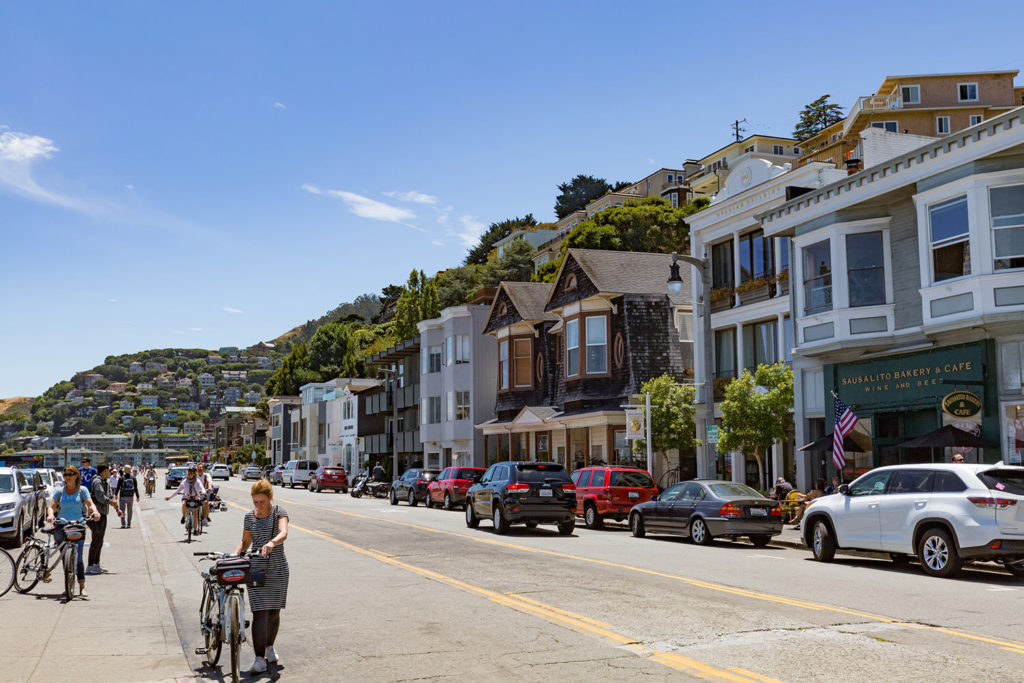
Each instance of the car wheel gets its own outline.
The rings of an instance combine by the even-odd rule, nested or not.
[[[396,494],[393,488],[390,492],[389,496],[389,500],[390,504],[394,506],[398,504],[398,502]]]
[[[765,547],[770,543],[771,536],[767,534],[758,534],[756,535],[752,535],[749,537],[752,544],[756,547]]]
[[[414,507],[418,504],[413,490],[409,490],[407,497],[407,502],[410,507]]]
[[[629,525],[633,536],[639,538],[643,538],[646,534],[644,522],[642,516],[638,513],[634,513],[630,516]]]
[[[321,486],[319,481],[318,479],[315,485],[315,491],[316,493],[320,493],[321,491]]]
[[[569,520],[564,522],[558,523],[557,527],[559,535],[571,535],[575,528],[575,516]]]
[[[600,529],[603,525],[603,517],[597,513],[595,504],[589,503],[585,506],[584,515],[584,519],[587,529]]]
[[[424,503],[425,507],[429,509],[434,507],[432,506],[434,505],[432,500],[431,495],[428,490],[428,492],[424,501]]]
[[[525,523],[525,527],[532,529],[537,527],[538,526],[538,522],[534,521],[529,521]]]
[[[23,545],[25,538],[24,521],[23,516],[20,516],[17,522],[15,533],[13,539],[14,547],[19,548]]]
[[[465,506],[465,515],[467,528],[477,528],[479,525],[479,520],[476,516],[472,502],[468,497]]]
[[[453,509],[453,504],[452,499],[450,493],[446,491],[444,498],[444,509],[450,511]]]
[[[349,489],[346,487],[344,487],[339,490],[341,494],[347,494]]]
[[[494,501],[492,518],[494,529],[497,534],[503,535],[507,533],[509,527],[509,523],[503,513],[502,507],[500,502]]]
[[[836,546],[835,540],[828,526],[824,520],[818,519],[813,523],[812,532],[811,545],[812,555],[815,560],[821,562],[831,562],[834,557]]]
[[[690,537],[693,542],[698,545],[707,545],[712,541],[712,537],[708,530],[706,524],[702,518],[698,517],[693,519],[690,525]]]
[[[943,578],[955,576],[960,570],[962,566],[962,560],[951,537],[945,530],[938,528],[933,528],[926,531],[922,536],[918,544],[918,556],[924,571],[930,575]]]

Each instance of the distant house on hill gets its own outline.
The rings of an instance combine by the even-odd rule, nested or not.
[[[206,360],[208,364],[215,365],[223,363],[223,359],[220,355],[212,354],[207,356]]]
[[[145,364],[145,369],[148,371],[153,370],[158,371],[162,373],[167,372],[168,368],[166,363],[155,361],[147,361]]]
[[[151,408],[155,408],[159,406],[159,397],[154,395],[147,395],[140,398],[141,405],[145,407]]]
[[[129,367],[129,373],[134,374],[140,374],[145,371],[145,367],[143,363],[137,361],[131,363]]]
[[[82,376],[82,380],[83,386],[86,390],[93,389],[98,381],[104,379],[103,375],[98,373],[88,373]]]
[[[198,381],[201,387],[210,387],[215,386],[216,382],[215,377],[211,374],[206,372],[202,372],[197,377]]]

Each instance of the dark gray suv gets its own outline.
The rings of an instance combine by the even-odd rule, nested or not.
[[[553,462],[525,461],[514,461],[493,464],[466,493],[466,525],[476,529],[481,519],[491,519],[497,534],[505,534],[510,525],[522,523],[531,528],[541,524],[556,524],[560,534],[569,535],[574,531],[575,523],[576,488],[564,466]]]

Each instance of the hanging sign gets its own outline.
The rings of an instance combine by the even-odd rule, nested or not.
[[[626,421],[626,439],[645,439],[644,409],[625,409]]]
[[[942,401],[942,410],[949,416],[962,418],[971,417],[979,413],[982,407],[982,402],[980,397],[968,391],[956,391],[945,396]]]

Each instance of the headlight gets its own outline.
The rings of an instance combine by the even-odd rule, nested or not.
[[[3,503],[5,504],[0,504],[0,512],[5,511],[13,510],[15,508],[16,504],[17,503]]]

